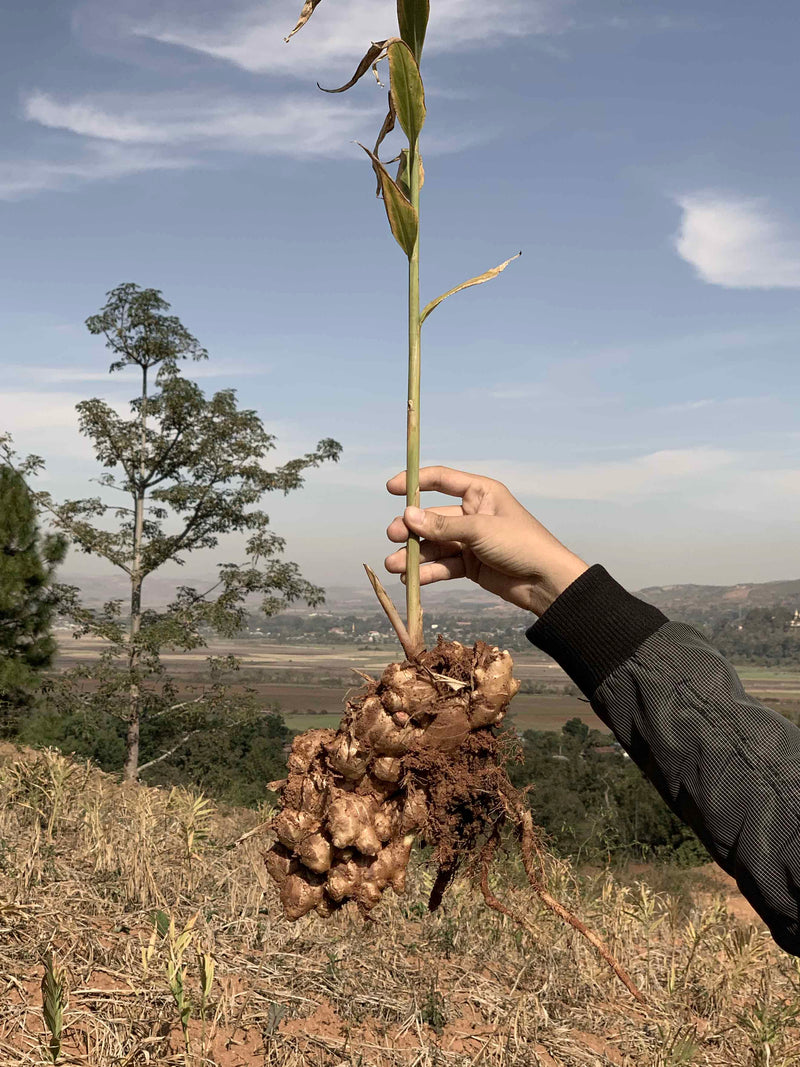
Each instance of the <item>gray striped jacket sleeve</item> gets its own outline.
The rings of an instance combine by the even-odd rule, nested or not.
[[[733,668],[694,627],[668,620],[661,612],[626,592],[597,564],[575,581],[526,633],[531,642],[556,659],[591,701],[591,705],[679,817],[693,828],[716,861],[737,880],[740,890],[766,922],[776,942],[787,951],[800,956],[800,728],[746,694]]]

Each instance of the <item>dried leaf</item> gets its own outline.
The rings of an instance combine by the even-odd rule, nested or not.
[[[411,203],[388,173],[376,155],[363,145],[359,145],[371,159],[376,176],[380,183],[387,215],[393,235],[408,257],[411,257],[417,239],[419,226],[417,213]]]
[[[292,36],[300,30],[308,21],[321,0],[305,0],[299,19],[296,25],[289,35],[284,39],[287,43]]]
[[[390,89],[398,119],[412,147],[416,145],[425,120],[426,112],[424,90],[417,63],[411,50],[403,41],[395,40],[388,43],[387,50],[390,72]]]
[[[420,323],[424,322],[428,315],[444,300],[448,297],[458,292],[468,288],[485,282],[491,280],[496,277],[514,260],[523,254],[520,252],[518,253],[496,267],[491,269],[479,276],[474,277],[450,290],[441,295],[426,305],[421,314],[420,319]]]
[[[385,138],[394,129],[395,125],[396,113],[391,92],[388,93],[388,111],[378,135],[373,151],[375,155],[378,155],[379,149]]]
[[[391,38],[378,42],[372,42],[370,48],[359,63],[354,74],[350,80],[339,88],[333,89],[325,89],[318,83],[318,88],[327,93],[340,93],[349,89],[381,58],[387,46],[393,41],[397,40],[397,38]]]
[[[388,95],[388,111],[375,143],[373,150],[373,154],[378,156],[379,150],[385,138],[394,129],[396,116],[391,90]],[[379,178],[376,193],[379,196],[381,192],[381,186]]]
[[[402,38],[411,50],[418,64],[420,63],[424,40],[429,17],[430,5],[429,0],[397,0],[397,8],[398,22]]]
[[[452,689],[456,691],[467,687],[469,683],[464,681],[455,679],[441,673],[430,671],[430,676],[435,679],[447,685]]]

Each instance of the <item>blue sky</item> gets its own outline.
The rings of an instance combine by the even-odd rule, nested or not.
[[[439,462],[499,477],[563,540],[591,561],[602,561],[629,587],[677,582],[727,583],[797,577],[800,431],[797,363],[800,334],[800,202],[798,198],[798,23],[794,2],[565,0],[435,0],[423,68],[428,100],[422,242],[424,300],[523,250],[500,279],[445,302],[426,324],[423,342],[423,463]],[[101,0],[2,0],[0,10],[0,237],[6,269],[0,295],[4,384],[0,422],[22,449],[45,455],[50,489],[64,495],[85,495],[96,469],[77,429],[73,404],[92,394],[123,404],[133,382],[106,375],[108,357],[82,325],[113,286],[127,280],[159,288],[212,357],[201,369],[207,389],[234,386],[279,437],[278,462],[331,435],[345,446],[341,464],[312,473],[303,492],[267,502],[274,525],[309,578],[325,583],[360,584],[362,559],[379,565],[386,551],[383,530],[396,511],[382,483],[404,464],[404,258],[388,231],[368,164],[353,140],[374,140],[386,99],[369,76],[347,95],[323,96],[314,85],[344,82],[369,43],[394,32],[392,0],[323,0],[309,25],[287,45],[281,40],[297,19],[300,0]]]

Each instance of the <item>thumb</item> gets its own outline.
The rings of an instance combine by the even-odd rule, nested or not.
[[[458,541],[468,545],[478,539],[481,516],[446,516],[431,510],[426,510],[414,507],[406,507],[403,518],[406,525],[412,532],[433,541]]]

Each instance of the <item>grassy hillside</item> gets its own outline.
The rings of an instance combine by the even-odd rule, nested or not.
[[[438,913],[429,914],[424,905],[432,874],[421,860],[414,865],[407,897],[387,900],[367,923],[354,913],[285,923],[262,866],[264,811],[220,811],[191,793],[119,785],[112,777],[52,752],[33,753],[5,746],[0,752],[0,1057],[3,1067],[51,1062],[41,986],[48,952],[53,960],[45,995],[52,1024],[60,996],[66,997],[59,1062],[97,1067],[150,1064],[219,1067],[435,1067],[539,1067],[729,1065],[788,1067],[800,1059],[800,1033],[796,1021],[800,969],[794,959],[780,952],[737,895],[699,875],[640,870],[624,878],[552,863],[547,875],[552,891],[607,939],[649,999],[646,1009],[635,1004],[586,943],[536,904],[510,861],[495,878],[495,891],[531,916],[529,932],[486,910],[469,884],[458,882]]]

